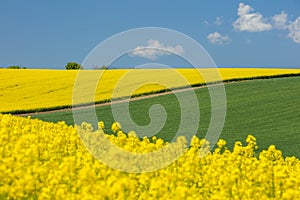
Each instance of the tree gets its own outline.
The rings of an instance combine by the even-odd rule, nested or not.
[[[64,67],[68,70],[74,70],[83,69],[83,67],[79,64],[75,62],[68,62],[66,66]]]

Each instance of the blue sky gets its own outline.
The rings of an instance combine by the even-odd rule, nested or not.
[[[65,64],[70,61],[81,63],[92,49],[101,42],[113,35],[130,29],[144,27],[161,27],[175,30],[184,33],[195,40],[204,47],[218,66],[291,67],[300,68],[300,1],[296,0],[259,0],[239,1],[231,0],[223,1],[217,0],[185,1],[140,1],[136,0],[128,1],[74,1],[67,0],[63,1],[54,0],[50,1],[1,1],[0,6],[0,67],[5,67],[11,65],[20,65],[24,67],[43,68],[64,68]],[[161,41],[157,41],[153,37],[151,42],[167,46]],[[149,41],[145,41],[145,45],[150,45]],[[144,59],[153,60],[153,58],[145,57]],[[136,58],[144,56],[136,54]]]

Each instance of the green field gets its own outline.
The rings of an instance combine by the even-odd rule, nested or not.
[[[236,140],[244,141],[248,134],[254,135],[258,140],[259,150],[264,149],[273,144],[283,152],[285,156],[295,156],[300,157],[300,145],[297,143],[300,142],[300,106],[299,102],[300,96],[300,77],[288,77],[284,78],[277,78],[236,82],[226,84],[227,106],[227,114],[224,128],[220,138],[225,138],[230,149]],[[180,119],[180,108],[175,95],[171,94],[130,102],[130,112],[131,116],[138,125],[147,125],[150,121],[148,113],[149,108],[154,104],[159,104],[163,105],[168,114],[166,123],[164,127],[157,136],[167,140],[171,140],[177,130]],[[203,138],[205,136],[210,120],[210,97],[207,88],[201,88],[196,90],[199,101],[201,116],[198,135]],[[44,114],[32,114],[32,118],[39,118],[46,121],[65,121],[69,124],[74,124],[72,111],[59,112]],[[96,108],[98,120],[103,120],[106,125],[106,132],[111,133],[110,126],[113,120],[110,106],[101,106]],[[82,115],[82,121],[90,121],[85,116],[86,110],[80,110],[79,114]]]

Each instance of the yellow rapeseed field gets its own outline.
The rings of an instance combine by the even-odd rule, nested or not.
[[[201,69],[201,75],[195,69],[176,69],[176,71],[169,69],[149,69],[127,70],[84,70],[80,71],[80,77],[85,77],[83,81],[79,82],[76,86],[81,89],[95,91],[94,86],[96,89],[94,101],[99,101],[109,99],[113,97],[129,96],[133,94],[141,94],[147,92],[155,91],[168,88],[183,86],[189,84],[217,81],[221,79],[226,80],[234,78],[239,78],[260,76],[284,74],[296,73],[300,73],[300,70],[278,69],[224,69],[217,71],[213,69]],[[43,108],[48,108],[67,105],[72,105],[72,96],[75,82],[78,71],[66,70],[24,70],[0,69],[0,112],[5,112],[19,110],[25,110]],[[93,81],[89,82],[88,79],[95,80],[99,80],[98,85],[91,85]],[[79,103],[85,103],[90,100],[81,99]],[[215,73],[220,71],[221,78]]]
[[[185,148],[184,154],[176,161],[167,167],[152,172],[142,173],[128,173],[116,170],[106,166],[92,156],[84,146],[78,132],[91,145],[97,144],[98,138],[93,136],[97,132],[103,135],[116,145],[131,152],[149,152],[166,146],[171,145],[158,138],[153,137],[153,143],[146,138],[140,139],[132,132],[125,135],[121,129],[121,125],[117,123],[111,126],[118,136],[106,135],[102,130],[104,123],[99,121],[99,130],[92,131],[89,124],[84,123],[80,126],[68,126],[64,122],[54,123],[44,122],[40,120],[0,114],[0,199],[159,199],[277,199],[300,199],[300,160],[294,157],[283,157],[281,151],[276,149],[273,145],[259,153],[256,152],[257,144],[256,139],[249,134],[243,146],[241,142],[236,142],[232,151],[226,149],[226,141],[220,139],[214,152],[201,156],[204,151],[199,148],[204,144],[208,144],[205,140],[194,137],[189,148]],[[176,145],[183,148],[186,143],[185,138],[178,138]],[[116,154],[115,161],[119,158]],[[123,166],[127,162],[121,162]]]

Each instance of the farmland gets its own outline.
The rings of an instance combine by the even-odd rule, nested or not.
[[[140,94],[158,91],[166,88],[163,84],[167,85],[167,88],[185,86],[187,83],[191,85],[204,83],[204,77],[206,77],[206,82],[210,82],[242,78],[283,74],[300,73],[300,70],[278,69],[253,69],[249,68],[243,69],[236,69],[224,68],[217,71],[221,76],[216,76],[216,71],[213,69],[201,69],[201,75],[196,70],[190,69],[176,69],[176,71],[169,69],[160,70],[150,69],[128,70],[84,70],[80,72],[83,77],[92,77],[97,79],[101,77],[95,92],[94,101],[99,102],[111,99],[113,97],[120,97],[126,95]],[[18,70],[0,69],[0,112],[8,112],[32,110],[42,110],[53,109],[72,106],[72,101],[73,89],[78,73],[77,71],[49,70]],[[129,74],[126,80],[129,79],[131,80],[125,84],[118,85],[118,90],[114,90],[119,80],[126,74]],[[170,74],[182,75],[187,81],[182,81],[174,76],[170,76]],[[82,87],[87,89],[91,86],[87,83],[83,83]],[[81,103],[87,103],[91,99],[83,99]],[[128,91],[132,87],[136,89],[133,91]],[[151,80],[152,77],[154,80],[146,82],[144,80]],[[117,93],[112,97],[113,91]]]
[[[289,77],[285,78],[279,78],[260,80],[255,80],[225,84],[227,99],[227,112],[225,124],[221,137],[226,139],[229,148],[233,148],[235,140],[242,140],[249,134],[253,134],[258,140],[260,149],[267,148],[269,145],[274,144],[283,151],[284,155],[295,156],[300,157],[300,146],[294,141],[300,141],[299,129],[300,114],[300,105],[297,103],[300,98],[300,77]],[[160,137],[167,141],[171,140],[178,128],[180,121],[180,106],[174,94],[160,96],[130,102],[130,113],[133,119],[137,124],[145,126],[151,121],[148,115],[148,111],[151,105],[158,104],[162,105],[168,113],[168,117],[165,125],[158,135]],[[210,97],[207,88],[202,88],[195,90],[198,98],[201,116],[198,132],[198,137],[204,137],[209,124],[211,115],[210,108]],[[63,120],[70,125],[74,124],[72,112],[70,111],[57,112],[44,114],[32,114],[32,117],[54,122]],[[112,112],[110,106],[100,106],[96,108],[98,119],[102,120],[108,124],[112,124],[113,120]],[[83,109],[83,110],[78,111],[79,119],[81,114],[82,121],[90,121],[86,117],[85,113],[90,111]],[[105,131],[110,133],[109,126]]]
[[[251,134],[242,140],[247,144],[245,145],[238,141],[235,143],[233,152],[227,149],[225,140],[219,140],[218,146],[213,153],[207,153],[206,149],[198,149],[207,142],[194,136],[190,148],[185,149],[186,142],[184,138],[178,138],[177,142],[173,143],[173,147],[178,150],[183,149],[184,153],[181,157],[169,166],[152,172],[142,173],[127,173],[108,167],[92,156],[82,143],[77,132],[95,149],[102,148],[105,152],[105,138],[114,144],[130,152],[143,153],[154,151],[171,145],[160,139],[154,138],[152,143],[147,138],[141,140],[133,133],[126,135],[121,131],[117,131],[117,136],[105,135],[101,127],[95,132],[90,130],[87,125],[75,127],[69,126],[62,122],[56,123],[44,122],[40,120],[0,114],[0,195],[0,199],[98,199],[99,197],[109,199],[155,199],[159,198],[168,199],[252,199],[295,199],[300,196],[299,187],[300,161],[294,157],[283,158],[281,152],[272,145],[260,153],[256,152],[257,141]],[[122,161],[122,155],[115,154],[112,161],[126,168],[127,163]],[[145,165],[156,163],[158,159],[163,162],[170,156],[163,154],[153,160],[146,160]],[[142,163],[137,163],[128,167],[138,167]],[[198,156],[203,154],[207,156]]]
[[[179,69],[171,72],[185,77],[188,83],[199,88],[194,88],[201,114],[197,135],[189,141],[184,137],[177,137],[175,141],[170,143],[180,125],[181,106],[174,93],[145,96],[129,101],[130,115],[136,124],[144,127],[152,121],[148,111],[152,105],[162,105],[168,115],[165,125],[156,136],[139,137],[139,132],[123,130],[124,124],[122,120],[115,124],[112,112],[110,103],[96,105],[97,124],[89,124],[90,120],[84,113],[91,111],[89,107],[76,108],[75,112],[80,120],[80,124],[74,124],[73,114],[71,109],[73,90],[78,71],[42,70],[14,70],[0,69],[0,112],[17,114],[24,113],[23,117],[0,113],[0,199],[176,199],[297,199],[300,195],[300,169],[299,128],[300,70],[262,69],[220,69],[221,79],[225,81],[227,107],[226,120],[220,137],[213,150],[209,152],[209,142],[204,139],[212,115],[209,87],[219,87],[216,83],[205,87],[203,77],[189,69]],[[137,96],[154,93],[165,90],[169,87],[174,88],[187,86],[172,76],[168,70],[139,69],[133,72],[129,70],[104,70],[82,71],[82,76],[94,79],[102,76],[95,91],[95,102],[106,102],[113,97],[120,97],[124,95]],[[208,82],[216,82],[221,81],[208,68],[201,72],[209,77]],[[82,89],[90,90],[90,82],[83,82]],[[153,153],[158,156],[142,157]],[[118,86],[120,80],[126,81]],[[254,79],[262,76],[266,79]],[[131,72],[128,78],[123,77]],[[44,113],[36,111],[51,111]]]

